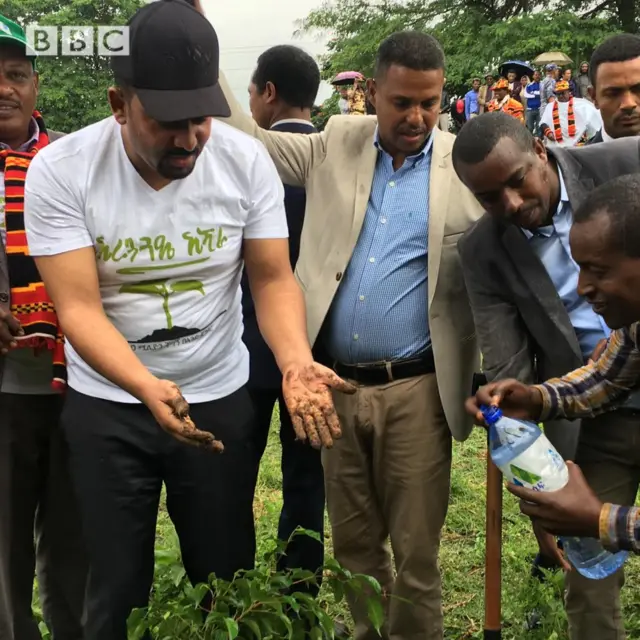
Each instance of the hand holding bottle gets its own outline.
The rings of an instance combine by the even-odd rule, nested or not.
[[[542,409],[542,396],[536,388],[522,383],[514,379],[506,379],[497,382],[493,382],[478,389],[475,396],[468,398],[465,404],[466,411],[475,417],[478,425],[486,425],[481,407],[486,406],[499,406],[504,415],[514,418],[537,421]]]
[[[521,512],[535,520],[540,526],[551,534],[569,536],[599,538],[599,520],[602,507],[602,503],[591,489],[578,466],[571,462],[566,462],[570,479],[563,488],[552,492],[538,492],[513,484],[508,484],[507,487],[510,492],[521,499],[520,506]]]

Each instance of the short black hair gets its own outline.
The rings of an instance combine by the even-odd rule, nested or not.
[[[535,139],[528,129],[522,123],[512,116],[500,111],[483,114],[466,122],[456,137],[453,147],[452,156],[454,167],[461,163],[474,165],[483,162],[504,137],[513,140],[524,152],[533,152]]]
[[[640,36],[627,33],[622,33],[611,36],[607,39],[594,50],[589,65],[589,77],[591,85],[595,87],[598,68],[601,64],[611,62],[623,62],[640,57]]]
[[[640,174],[631,174],[618,177],[603,184],[594,189],[574,213],[574,224],[585,223],[600,213],[607,215],[610,221],[610,237],[611,247],[620,251],[626,256],[640,259]]]
[[[436,70],[445,69],[445,57],[443,49],[437,39],[427,33],[409,30],[394,33],[387,37],[379,46],[376,57],[374,74],[376,78],[382,77],[392,65],[396,65],[419,71]]]
[[[320,83],[320,70],[314,58],[302,49],[291,45],[278,45],[268,49],[259,56],[252,80],[259,93],[264,93],[268,81],[273,84],[279,96],[288,106],[305,109],[312,108],[316,99]]]

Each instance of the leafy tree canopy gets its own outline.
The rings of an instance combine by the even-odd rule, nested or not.
[[[589,58],[594,48],[607,36],[622,30],[612,12],[602,8],[583,17],[564,4],[565,9],[543,10],[542,3],[524,0],[410,0],[403,2],[396,0],[371,1],[367,0],[334,0],[311,12],[299,25],[299,33],[320,31],[334,35],[322,62],[323,78],[328,79],[340,71],[354,69],[367,75],[371,74],[378,44],[387,36],[397,30],[416,29],[430,32],[441,42],[447,57],[447,81],[452,89],[462,91],[472,77],[495,71],[501,62],[510,59],[532,60],[544,51],[563,51],[574,60],[574,66]]]

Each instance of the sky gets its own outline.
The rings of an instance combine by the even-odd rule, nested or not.
[[[315,34],[294,38],[293,34],[296,29],[296,21],[305,17],[311,10],[320,7],[323,0],[277,0],[273,2],[262,0],[201,0],[206,14],[216,30],[219,39],[221,51],[221,67],[237,99],[248,111],[248,97],[247,88],[258,57],[265,49],[278,44],[292,44],[302,48],[315,57],[323,53],[326,39]],[[331,95],[331,86],[322,82],[316,103],[319,104]]]

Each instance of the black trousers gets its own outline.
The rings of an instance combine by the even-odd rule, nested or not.
[[[144,405],[117,403],[94,398],[70,390],[62,417],[62,424],[70,446],[72,474],[80,502],[90,563],[90,574],[87,593],[85,640],[127,640],[126,621],[132,609],[147,606],[154,573],[154,547],[157,516],[163,481],[166,486],[168,512],[178,534],[185,569],[192,583],[207,582],[211,573],[230,581],[237,570],[254,568],[255,538],[252,504],[256,475],[253,410],[248,394],[244,388],[225,398],[211,402],[191,405],[190,414],[199,429],[212,431],[225,445],[224,454],[213,454],[179,442],[162,430]]]
[[[56,395],[24,395],[0,393],[0,640],[41,640],[41,635],[32,612],[32,598],[35,572],[37,572],[44,619],[55,640],[82,640],[82,615],[88,567],[82,544],[81,520],[73,492],[68,466],[67,449],[59,425],[63,397]]]
[[[248,389],[253,401],[256,418],[255,442],[259,461],[266,448],[274,406],[278,401],[280,417],[280,439],[282,447],[281,467],[283,480],[283,505],[279,521],[278,534],[279,540],[287,540],[298,526],[318,533],[322,538],[324,531],[324,518],[325,500],[324,479],[320,451],[313,449],[309,444],[297,442],[290,416],[279,389]],[[324,563],[324,545],[305,535],[294,536],[277,568],[281,570],[298,568],[318,573],[318,583],[307,590],[313,595],[317,595],[321,582],[321,568]]]

